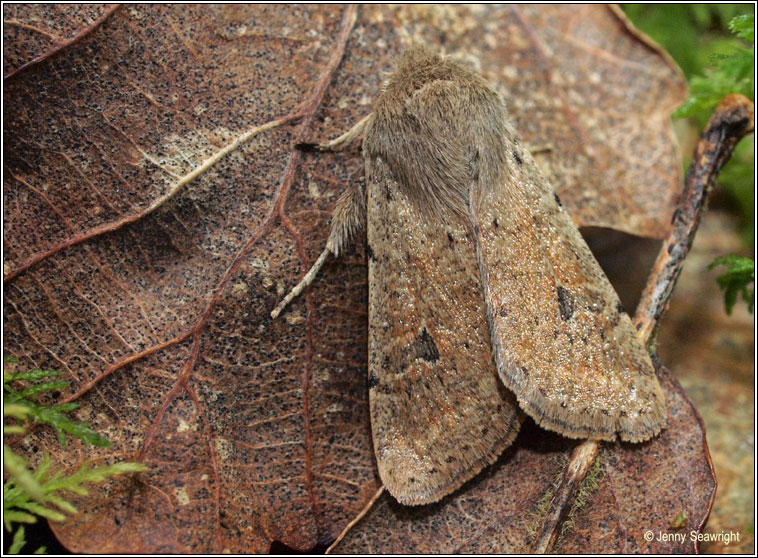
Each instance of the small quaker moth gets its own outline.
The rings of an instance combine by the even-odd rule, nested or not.
[[[299,285],[272,312],[273,317],[312,281],[328,254],[338,255],[352,235],[366,227],[369,268],[369,402],[378,471],[388,491],[402,504],[424,504],[440,500],[494,461],[515,438],[524,412],[543,427],[568,437],[639,442],[658,434],[666,419],[665,400],[649,357],[613,289],[554,192],[510,124],[504,103],[482,78],[464,66],[417,46],[403,53],[370,114],[347,133],[324,147],[337,148],[363,134],[366,186],[352,184],[337,202],[326,249]]]

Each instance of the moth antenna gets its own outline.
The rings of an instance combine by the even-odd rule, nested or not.
[[[272,319],[276,319],[282,311],[291,301],[302,293],[304,289],[308,287],[313,281],[326,260],[327,256],[332,252],[328,246],[324,250],[310,269],[300,282],[293,288],[271,313]]]
[[[339,151],[345,148],[362,134],[371,115],[371,113],[360,120],[346,132],[334,139],[327,142],[318,144],[308,143],[300,143],[295,146],[298,148],[307,151],[332,152]]]
[[[371,116],[371,113],[361,119],[346,132],[333,140],[332,140],[323,145],[332,150],[338,150],[343,148],[349,144],[362,134]]]

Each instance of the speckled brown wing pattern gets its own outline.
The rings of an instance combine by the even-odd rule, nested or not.
[[[516,401],[499,380],[492,354],[474,242],[470,226],[460,217],[431,221],[425,218],[400,190],[383,160],[366,158],[369,273],[369,395],[374,444],[379,472],[386,488],[404,505],[434,502],[457,488],[495,460],[517,435],[521,420]]]
[[[648,353],[636,336],[630,317],[623,309],[615,292],[573,223],[528,152],[522,149],[514,139],[515,134],[509,127],[506,140],[508,151],[506,181],[477,191],[478,199],[472,204],[479,262],[496,361],[503,383],[517,395],[520,406],[542,426],[567,436],[610,440],[643,441],[659,432],[666,420],[665,401]]]

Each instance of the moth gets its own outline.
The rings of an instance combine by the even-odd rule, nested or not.
[[[462,64],[440,56],[421,46],[404,51],[376,101],[371,114],[325,148],[340,148],[361,135],[366,184],[352,183],[336,203],[326,249],[298,286],[271,312],[274,317],[313,280],[330,253],[337,257],[351,238],[365,228],[367,238],[369,301],[368,383],[372,432],[379,474],[386,488],[401,504],[429,504],[452,492],[492,462],[514,441],[525,413],[544,428],[572,438],[641,442],[657,434],[666,422],[666,403],[648,354],[613,289],[558,198],[509,121],[504,101],[480,76]]]

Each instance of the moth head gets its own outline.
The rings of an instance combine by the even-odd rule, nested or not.
[[[379,95],[364,137],[364,152],[371,158],[379,157],[387,163],[403,191],[424,214],[437,217],[446,212],[467,214],[473,199],[485,188],[490,187],[502,178],[505,156],[506,110],[502,99],[480,76],[461,63],[442,57],[426,48],[417,46],[405,51],[399,58],[395,69]]]

